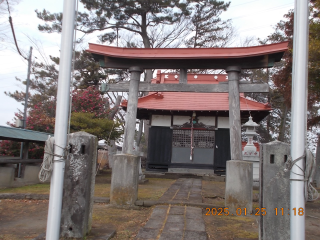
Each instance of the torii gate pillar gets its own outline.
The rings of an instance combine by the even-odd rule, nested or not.
[[[245,208],[248,213],[252,213],[252,198],[253,164],[243,160],[242,154],[241,135],[240,101],[239,84],[239,75],[242,69],[238,66],[230,66],[225,69],[228,74],[229,88],[229,114],[230,136],[230,140],[231,160],[227,161],[226,168],[226,181],[225,204],[229,209],[230,213],[236,215],[238,208],[244,209]]]
[[[242,160],[241,133],[241,127],[240,108],[240,104],[239,81],[239,73],[241,72],[241,68],[237,66],[230,66],[225,69],[228,74],[229,90],[229,116],[230,134],[231,160]]]
[[[140,76],[143,71],[143,69],[139,67],[130,67],[129,70],[131,74],[130,80],[130,84],[127,110],[125,126],[124,139],[122,150],[122,154],[116,155],[115,154],[112,172],[110,202],[111,204],[120,205],[133,205],[137,199],[138,195],[139,162],[139,157],[134,155],[133,147],[136,125],[136,119],[138,99]]]
[[[132,67],[128,69],[131,74],[130,79],[130,84],[128,101],[126,119],[125,125],[124,140],[122,149],[122,153],[127,154],[133,154],[133,147],[136,125],[136,116],[137,112],[138,96],[139,88],[140,76],[143,71],[143,69],[139,67]]]

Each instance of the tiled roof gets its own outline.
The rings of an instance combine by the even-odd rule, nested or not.
[[[206,93],[184,92],[153,92],[145,96],[138,99],[138,109],[161,110],[170,110],[193,111],[229,111],[229,106],[228,93]],[[202,74],[188,74],[188,84],[216,84],[227,81],[227,75],[225,74],[208,75]],[[246,99],[243,94],[240,94],[240,109],[244,111],[269,111],[272,109],[269,105]],[[172,74],[158,73],[157,78],[152,81],[154,83],[178,83],[178,74]],[[127,101],[122,102],[122,106],[126,107]]]

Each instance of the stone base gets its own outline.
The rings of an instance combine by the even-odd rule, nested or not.
[[[199,169],[183,168],[169,168],[168,171],[170,173],[187,173],[203,175],[214,175],[214,170],[212,169]]]
[[[252,163],[244,161],[236,160],[229,160],[226,164],[226,181],[225,202],[225,206],[229,208],[229,213],[236,215],[236,211],[239,207],[243,211],[246,209],[247,214],[250,214],[252,212],[253,190],[253,168]]]
[[[135,201],[137,200],[138,194],[139,167],[139,157],[134,155],[124,154],[114,155],[114,160],[112,172],[111,186],[110,201],[111,204],[120,205],[134,205]]]

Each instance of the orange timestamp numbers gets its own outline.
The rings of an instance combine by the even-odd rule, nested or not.
[[[241,216],[241,215],[245,216],[249,215],[258,216],[264,216],[268,213],[267,212],[266,208],[256,208],[252,211],[254,212],[249,212],[248,213],[247,208],[237,208],[235,214],[229,212],[229,208],[206,208],[206,216],[212,215],[215,216],[225,216],[232,215]],[[285,212],[284,209],[285,208],[274,208],[274,210],[273,214],[275,214],[277,216],[282,216],[286,214],[290,215],[290,214]],[[304,209],[302,208],[293,208],[292,211],[293,211],[293,215],[296,216],[296,215],[303,216],[304,214]],[[288,211],[289,213],[289,208]]]
[[[247,210],[247,208],[237,208],[235,214],[229,212],[229,208],[206,208],[206,214],[207,216],[211,215],[216,216],[222,216],[235,215],[239,216],[244,215],[244,216],[249,215],[254,215],[258,216],[262,215],[262,216],[266,215],[266,208],[256,208],[254,212],[253,213],[249,213]]]

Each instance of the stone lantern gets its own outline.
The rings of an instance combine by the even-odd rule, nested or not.
[[[260,125],[252,121],[252,117],[250,115],[249,120],[249,121],[244,124],[243,127],[246,127],[246,131],[245,133],[248,139],[246,146],[244,148],[243,155],[253,156],[258,154],[257,149],[253,143],[253,137],[257,135],[256,131],[256,127],[257,127]]]
[[[256,131],[256,127],[260,125],[252,121],[252,117],[250,115],[249,119],[250,120],[241,126],[246,127],[246,131],[245,133],[248,139],[246,146],[244,147],[243,154],[243,160],[251,162],[253,165],[253,186],[256,190],[259,186],[259,160],[260,162],[259,156],[259,152],[253,142],[253,137],[257,135]]]

